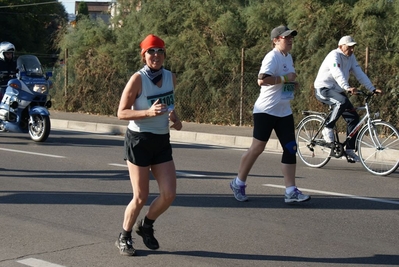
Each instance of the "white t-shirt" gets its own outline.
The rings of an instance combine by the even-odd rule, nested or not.
[[[260,94],[254,105],[253,113],[267,113],[267,114],[279,117],[284,117],[292,114],[290,102],[294,97],[293,84],[281,84],[269,85],[262,85],[260,89]],[[290,53],[285,56],[277,49],[275,48],[268,53],[267,53],[262,62],[259,74],[267,74],[273,76],[280,76],[295,72],[293,61]]]

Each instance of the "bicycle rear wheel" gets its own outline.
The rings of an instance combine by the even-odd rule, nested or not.
[[[322,136],[321,131],[316,137],[315,135],[323,123],[324,119],[322,117],[315,115],[309,115],[298,124],[296,133],[297,151],[298,155],[300,158],[307,166],[315,168],[321,168],[329,162],[331,149],[320,144],[326,144]]]
[[[395,171],[399,165],[399,132],[394,126],[387,122],[381,121],[373,121],[372,126],[371,133],[369,127],[364,127],[358,136],[357,140],[358,152],[362,165],[372,174],[381,176],[388,175]]]

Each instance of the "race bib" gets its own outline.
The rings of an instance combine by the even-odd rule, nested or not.
[[[171,91],[163,94],[151,96],[148,96],[147,99],[149,107],[151,107],[155,101],[159,99],[160,100],[159,103],[163,103],[167,105],[169,111],[173,110],[174,108],[174,95],[173,91]]]
[[[294,99],[294,97],[295,83],[284,83],[283,85],[281,97],[282,100],[290,100]]]

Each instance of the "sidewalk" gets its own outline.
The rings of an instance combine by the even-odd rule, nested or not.
[[[171,141],[196,143],[247,148],[252,144],[252,134],[253,128],[244,126],[240,127],[236,126],[225,126],[206,124],[200,124],[188,122],[183,122],[183,128],[180,132],[173,129],[170,130]],[[50,116],[52,128],[57,129],[64,129],[84,131],[106,134],[117,135],[124,135],[128,122],[120,120],[116,117],[110,116],[93,115],[81,113],[73,113],[50,110]],[[282,151],[278,140],[272,137],[267,144],[266,149],[273,150]]]

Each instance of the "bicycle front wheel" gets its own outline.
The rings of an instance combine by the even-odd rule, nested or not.
[[[307,166],[315,168],[321,168],[329,162],[331,149],[325,146],[325,142],[321,133],[321,131],[316,137],[316,134],[320,128],[324,121],[322,117],[315,115],[310,115],[300,122],[300,123],[297,127],[296,137],[297,147],[297,152],[299,157]]]
[[[381,121],[371,123],[371,129],[366,126],[359,134],[357,140],[358,152],[362,165],[372,174],[381,176],[388,175],[395,171],[399,165],[399,132],[394,126],[387,122]]]

